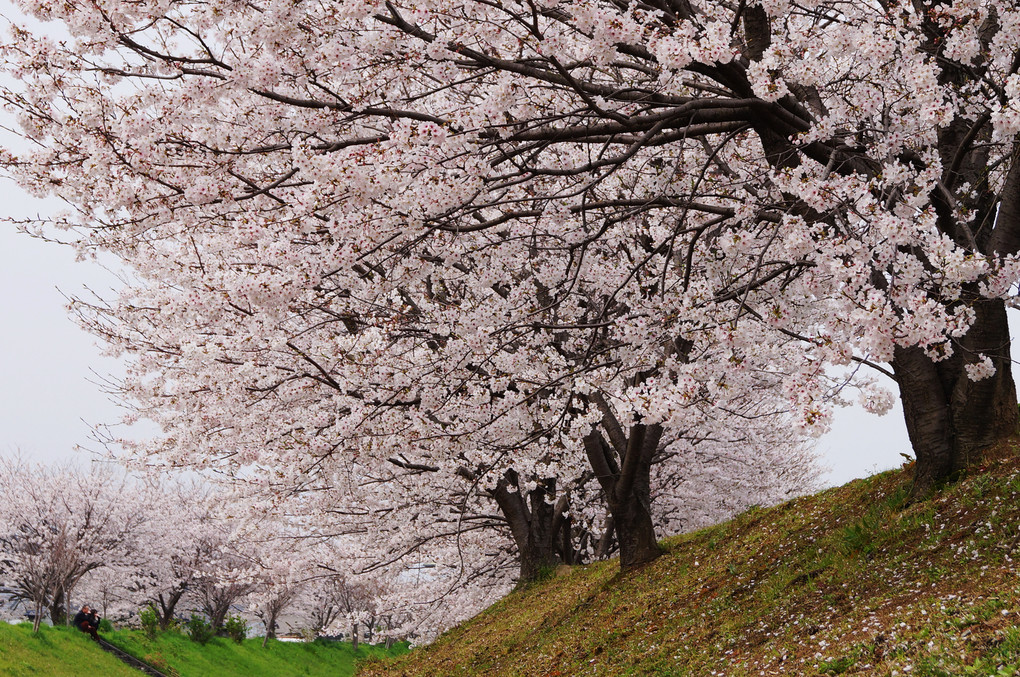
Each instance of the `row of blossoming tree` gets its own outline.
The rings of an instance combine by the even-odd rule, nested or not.
[[[1017,429],[1006,310],[1016,288],[1020,242],[1020,13],[1011,2],[768,2],[560,0],[489,2],[140,2],[94,1],[56,6],[25,1],[23,11],[63,25],[65,40],[15,26],[2,51],[8,72],[21,81],[3,94],[35,150],[4,155],[3,163],[26,187],[67,200],[68,215],[37,227],[46,236],[67,228],[83,252],[119,256],[135,277],[117,298],[78,301],[79,318],[131,364],[123,394],[165,433],[149,445],[122,442],[136,462],[200,469],[237,483],[245,517],[291,511],[306,537],[359,536],[379,567],[413,555],[502,566],[488,533],[510,535],[521,580],[552,564],[618,550],[624,568],[654,559],[666,514],[688,522],[708,492],[690,481],[745,471],[761,479],[736,485],[735,502],[757,502],[762,487],[804,486],[803,436],[824,430],[832,409],[856,391],[867,408],[884,412],[895,399],[876,379],[896,383],[916,457],[915,497]]]
[[[288,626],[316,633],[343,630],[357,637],[388,620],[383,637],[407,631],[392,619],[404,622],[406,611],[388,604],[383,579],[354,580],[350,570],[326,569],[318,561],[339,561],[318,547],[296,546],[279,525],[263,527],[256,538],[234,533],[209,493],[180,483],[157,488],[127,479],[121,471],[105,467],[46,466],[29,463],[23,459],[0,457],[0,481],[7,491],[0,512],[0,590],[6,593],[8,606],[29,612],[37,632],[45,615],[54,624],[63,624],[85,602],[113,621],[138,622],[140,610],[150,608],[154,624],[164,630],[194,612],[205,614],[214,630],[221,631],[231,613],[261,621],[267,638],[274,636],[285,614]]]
[[[232,496],[165,479],[159,485],[131,478],[105,464],[85,470],[72,466],[44,466],[19,458],[0,457],[0,479],[8,497],[0,506],[0,588],[9,607],[30,613],[37,631],[45,615],[54,624],[63,624],[82,603],[88,603],[109,619],[165,630],[196,612],[206,617],[215,632],[228,630],[227,621],[235,614],[260,622],[268,640],[283,626],[310,636],[342,633],[357,643],[359,637],[389,642],[395,639],[426,640],[505,593],[517,574],[513,545],[498,521],[478,535],[478,527],[458,533],[457,553],[434,532],[412,557],[388,563],[393,549],[379,545],[387,530],[380,527],[359,535],[348,526],[331,535],[294,512],[284,518],[236,519],[243,502]],[[710,490],[713,501],[700,500],[698,509],[682,509],[694,502],[681,494],[684,482],[673,485],[674,501],[658,500],[656,527],[673,530],[714,521],[746,505],[744,484],[752,482],[766,501],[803,488],[811,475],[798,468],[790,477],[780,478],[719,462],[703,466],[714,476],[688,478],[687,491],[697,495]],[[425,553],[446,561],[422,560]]]

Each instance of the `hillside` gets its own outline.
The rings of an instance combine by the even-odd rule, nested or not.
[[[354,674],[355,663],[363,658],[402,654],[407,648],[400,645],[388,651],[381,646],[361,645],[355,651],[349,643],[319,641],[312,643],[294,643],[271,640],[266,648],[262,648],[262,637],[247,639],[240,645],[226,638],[214,638],[205,645],[197,644],[181,634],[173,632],[161,633],[153,640],[149,640],[138,630],[122,630],[108,634],[106,638],[114,645],[168,674],[184,677],[251,677],[258,675],[277,677],[348,677]]]
[[[39,635],[33,636],[31,623],[13,625],[0,622],[0,677],[26,677],[30,676],[69,677],[85,674],[109,677],[139,677],[140,672],[128,667],[112,656],[103,651],[86,635],[70,628],[41,627]]]
[[[573,568],[511,595],[429,646],[394,660],[363,665],[358,677],[441,675],[571,676],[578,675],[820,675],[851,674],[950,677],[961,675],[1020,675],[1020,582],[1014,558],[1020,556],[1020,464],[1014,459],[996,462],[944,488],[931,500],[904,505],[910,470],[891,471],[767,509],[752,509],[729,522],[663,542],[666,555],[640,570],[621,576],[614,561]],[[1002,457],[1011,457],[1017,449],[1000,449]]]

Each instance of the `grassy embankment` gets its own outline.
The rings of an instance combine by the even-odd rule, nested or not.
[[[155,640],[148,640],[139,630],[121,630],[102,634],[110,642],[168,674],[180,677],[252,677],[256,675],[270,675],[274,677],[346,677],[354,674],[355,662],[363,658],[402,654],[407,649],[401,645],[388,652],[384,648],[364,645],[354,651],[349,643],[322,642],[310,643],[289,643],[272,640],[263,650],[261,638],[245,640],[241,646],[228,639],[215,638],[205,645],[196,644],[182,634],[172,632],[159,634]],[[87,636],[68,628],[43,627],[38,636],[32,637],[30,624],[12,626],[0,623],[0,677],[20,677],[25,676],[68,677],[85,674],[107,677],[136,677],[141,673],[128,667],[96,646]]]
[[[70,628],[41,627],[39,635],[33,636],[31,623],[13,625],[0,622],[0,677],[70,677],[84,674],[114,677],[137,677],[141,674],[100,649],[88,636]]]
[[[575,568],[516,592],[431,645],[390,661],[364,663],[358,677],[441,675],[573,676],[578,675],[821,675],[852,674],[936,677],[1020,675],[1020,578],[1016,562],[1020,557],[1020,468],[1016,448],[1000,450],[1006,458],[941,489],[932,499],[906,505],[909,470],[892,471],[767,509],[752,509],[727,523],[664,541],[665,556],[639,570],[621,576],[614,561]]]
[[[119,630],[104,636],[108,641],[166,673],[187,677],[252,677],[256,675],[267,675],[275,677],[347,677],[354,674],[356,662],[366,658],[400,654],[407,650],[403,644],[388,651],[381,646],[361,645],[355,651],[349,643],[321,641],[310,643],[294,643],[271,640],[266,648],[261,647],[262,638],[247,639],[240,645],[227,638],[214,638],[204,646],[192,641],[187,636],[174,632],[161,633],[153,640],[149,640],[138,630]]]

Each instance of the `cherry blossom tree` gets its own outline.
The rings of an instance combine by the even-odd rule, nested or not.
[[[812,449],[801,445],[792,445],[784,439],[790,432],[780,427],[736,430],[731,437],[692,441],[682,440],[664,449],[664,455],[676,454],[680,458],[672,464],[662,463],[653,467],[652,485],[654,492],[652,499],[654,524],[661,533],[675,534],[711,526],[740,513],[752,506],[770,506],[817,489],[820,485],[820,469]]]
[[[249,608],[264,625],[265,633],[262,646],[266,646],[269,639],[275,639],[280,618],[283,613],[297,602],[298,595],[302,592],[302,584],[282,575],[278,571],[261,577],[262,582],[259,589],[250,596]]]
[[[819,431],[849,382],[877,412],[892,401],[859,367],[890,376],[898,386],[916,455],[917,494],[1017,428],[1005,313],[1017,276],[1018,16],[1011,3],[687,3],[624,6],[600,0],[537,3],[267,5],[241,8],[229,3],[23,7],[43,19],[63,20],[73,37],[61,43],[17,29],[3,51],[9,71],[27,83],[3,95],[39,150],[3,160],[24,185],[65,198],[77,211],[60,224],[79,233],[82,249],[113,252],[132,266],[139,280],[118,299],[79,305],[84,322],[134,360],[124,390],[167,434],[148,450],[164,461],[254,478],[279,496],[330,492],[345,471],[358,482],[384,478],[388,465],[456,487],[457,477],[496,500],[519,548],[533,542],[543,563],[569,513],[556,507],[594,477],[607,503],[625,567],[656,556],[651,473],[674,440],[709,441],[766,413],[802,432]],[[436,523],[465,522],[449,510]]]
[[[388,622],[387,637],[431,637],[480,611],[511,589],[518,569],[513,544],[502,527],[495,506],[489,503],[488,515],[482,511],[487,499],[483,493],[468,497],[461,487],[461,497],[471,504],[465,512],[464,503],[440,500],[445,489],[425,488],[444,479],[437,472],[414,475],[415,484],[402,477],[376,485],[386,491],[371,495],[361,494],[331,502],[310,501],[304,512],[292,502],[288,506],[288,530],[303,537],[293,542],[288,560],[303,559],[308,589],[291,613],[308,619],[308,627],[326,633],[349,633],[352,624],[370,620],[373,615]],[[346,587],[358,589],[354,597]]]
[[[195,598],[198,607],[208,618],[213,629],[218,632],[222,630],[227,617],[235,607],[239,610],[246,596],[255,589],[253,564],[249,558],[225,547],[215,552],[212,558],[205,562],[194,586]]]
[[[182,604],[189,604],[208,563],[216,558],[227,540],[226,528],[215,515],[216,499],[206,490],[189,483],[177,482],[164,477],[151,493],[151,519],[143,536],[144,552],[133,575],[134,582],[129,599],[130,612],[135,613],[148,604],[155,613],[159,627],[164,630],[169,627]]]
[[[70,466],[52,467],[31,464],[20,458],[0,457],[0,483],[7,488],[9,494],[0,511],[0,573],[15,596],[32,604],[35,612],[35,631],[39,626],[43,609],[48,609],[53,624],[62,624],[66,617],[66,608],[83,578],[100,571],[111,572],[131,570],[142,548],[141,536],[147,517],[139,488],[106,468],[93,467],[88,472]]]
[[[352,577],[340,574],[324,575],[320,571],[318,577],[310,581],[298,603],[298,614],[308,623],[307,630],[316,635],[335,630],[349,634],[354,644],[361,631],[351,621],[360,607],[377,607],[379,623],[375,636],[383,638],[389,648],[394,641],[406,639],[409,634],[414,634],[415,620],[407,605],[407,595],[393,595],[393,589],[414,580],[413,573],[405,572],[404,581],[397,581],[388,589],[379,586],[376,581],[359,583]]]
[[[310,584],[309,604],[307,610],[308,630],[315,636],[321,635],[326,628],[334,625],[339,619],[341,615],[341,608],[339,600],[344,580],[341,576],[325,576],[317,579]]]
[[[345,630],[349,634],[353,647],[356,649],[362,636],[370,637],[375,625],[375,621],[379,614],[379,606],[382,595],[378,585],[368,581],[358,582],[343,579],[339,579],[333,589],[335,596],[333,600],[339,607],[343,620],[336,623],[342,628],[346,625]],[[366,632],[360,631],[363,626]]]
[[[316,549],[310,546],[297,534],[291,533],[284,524],[264,525],[259,531],[258,541],[250,549],[253,588],[247,597],[248,610],[257,617],[264,627],[263,648],[270,639],[275,639],[281,617],[284,613],[295,609],[316,579],[316,574],[319,567],[315,559]],[[330,615],[330,605],[327,600],[319,609],[326,609],[325,615]],[[320,593],[327,590],[320,588]]]

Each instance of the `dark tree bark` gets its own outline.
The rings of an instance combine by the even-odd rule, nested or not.
[[[65,607],[65,597],[62,587],[57,589],[49,605],[49,609],[51,621],[54,626],[66,625],[67,617]]]
[[[919,348],[896,349],[893,366],[900,392],[908,434],[916,457],[913,497],[921,497],[927,494],[941,481],[961,470],[982,462],[984,450],[1015,434],[1019,422],[1015,387],[1010,368],[1008,329],[1004,304],[997,300],[975,300],[972,306],[978,315],[974,325],[962,339],[956,353],[948,359],[936,363]],[[968,356],[978,353],[990,356],[997,370],[992,377],[979,381],[971,381],[964,369]]]
[[[158,617],[158,623],[161,630],[167,630],[173,618],[176,606],[186,590],[186,587],[181,587],[174,590],[168,595],[159,594],[157,598],[158,606],[154,607]]]
[[[661,426],[637,424],[631,427],[627,436],[603,398],[597,395],[593,397],[603,413],[602,426],[607,430],[609,443],[597,428],[584,438],[585,449],[589,461],[603,490],[614,528],[620,552],[621,569],[628,570],[654,560],[660,554],[650,510],[650,470],[653,458],[663,433]]]
[[[571,557],[569,523],[565,518],[568,502],[565,494],[556,499],[556,483],[554,479],[549,479],[526,495],[520,490],[518,474],[509,469],[498,482],[493,494],[499,508],[507,522],[518,550],[519,570],[518,585],[537,579],[543,571],[562,563],[571,563],[565,560]],[[569,554],[562,556],[564,538]],[[555,504],[549,502],[555,499]]]

